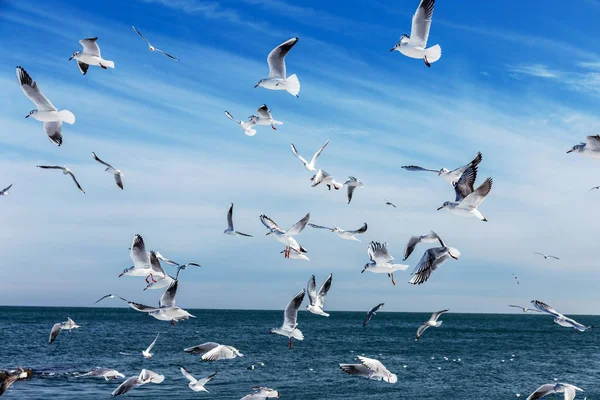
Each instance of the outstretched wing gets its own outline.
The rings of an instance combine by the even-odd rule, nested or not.
[[[290,144],[293,154],[304,164],[308,164],[308,163],[298,152],[294,144]]]
[[[265,103],[262,106],[257,109],[257,113],[259,117],[260,118],[267,119],[271,119],[272,117],[270,111]]]
[[[232,230],[234,229],[233,224],[232,213],[233,215],[233,203],[231,203],[227,214],[228,229]]]
[[[174,307],[176,302],[175,303],[175,298],[178,286],[178,280],[174,280],[166,290],[161,297],[159,304],[160,307]]]
[[[194,384],[197,382],[198,382],[184,367],[180,367],[180,371],[185,378],[192,384]]]
[[[184,349],[185,353],[196,354],[203,354],[219,346],[219,344],[214,342],[207,342],[202,344]]]
[[[411,171],[416,172],[414,171],[423,172],[430,172],[439,173],[439,170],[428,169],[418,166],[413,165],[409,165],[400,167],[408,171]]]
[[[300,307],[304,299],[305,294],[306,290],[302,289],[288,304],[284,312],[284,319],[283,328],[287,330],[291,331],[295,329],[297,325],[297,314]]]
[[[16,72],[19,83],[24,93],[36,106],[38,110],[43,111],[56,111],[56,107],[42,94],[37,84],[21,66],[16,67]]]
[[[317,303],[316,282],[315,275],[312,275],[308,283],[307,292],[309,297],[309,301],[311,305],[316,305]]]
[[[150,345],[146,350],[146,352],[150,352],[156,343],[158,338],[160,334],[158,333],[153,341]]]
[[[416,339],[419,340],[425,330],[429,328],[429,325],[427,324],[422,324],[418,329],[416,335]]]
[[[418,285],[423,283],[427,281],[430,277],[433,272],[440,266],[450,257],[446,251],[440,257],[437,250],[438,249],[434,248],[426,251],[412,273],[413,276],[409,282],[409,283]]]
[[[456,197],[455,201],[459,202],[471,194],[474,190],[474,184],[476,180],[477,174],[477,166],[472,165],[468,167],[455,184],[454,189],[455,189]]]
[[[286,233],[287,235],[292,236],[298,235],[306,226],[307,225],[310,218],[310,213],[307,213],[304,217],[290,228]]]
[[[173,56],[172,56],[165,52],[157,48],[155,48],[155,52],[156,51],[166,56],[171,59],[176,61],[180,61],[180,60]]]
[[[71,177],[74,182],[80,191],[85,194],[85,192],[80,185],[75,176],[70,170],[68,173]]]
[[[83,52],[94,56],[101,57],[100,49],[96,42],[97,42],[98,37],[93,37],[95,38],[89,38],[80,40],[79,42],[83,47]]]
[[[59,146],[61,146],[63,141],[62,130],[62,121],[45,121],[43,125],[44,130],[48,137],[50,141]]]
[[[98,162],[104,165],[108,168],[112,170],[114,170],[114,167],[113,167],[109,164],[105,162],[98,157],[95,152],[92,152],[94,159]]]
[[[388,263],[394,260],[392,256],[389,253],[387,249],[387,244],[382,244],[378,242],[371,242],[368,249],[368,254],[371,260],[377,263]]]
[[[536,300],[532,300],[531,302],[537,310],[550,314],[556,317],[565,317],[560,313],[558,312],[546,303]]]
[[[268,228],[270,230],[275,230],[279,231],[283,233],[284,231],[271,219],[267,216],[266,215],[262,215],[259,217],[264,226]]]
[[[312,223],[308,223],[308,226],[319,229],[324,229],[328,230],[333,231],[334,228],[327,227],[325,226],[317,225]]]
[[[269,67],[269,78],[286,78],[286,72],[285,57],[290,50],[297,42],[299,38],[293,38],[286,41],[275,48],[269,53],[267,60]]]
[[[324,300],[331,286],[332,280],[332,275],[331,273],[325,282],[324,282],[319,291],[317,295],[317,306],[321,307],[321,309],[324,305]]]
[[[492,178],[487,178],[475,191],[467,196],[461,203],[461,205],[476,207],[483,202],[485,198],[489,193],[491,191],[493,180]]]
[[[368,227],[366,222],[365,224],[364,222],[363,226],[356,230],[350,231],[349,232],[353,234],[361,234],[366,232]]]
[[[410,39],[411,44],[424,48],[426,47],[433,15],[435,0],[421,0],[421,1],[413,17]]]
[[[149,41],[140,33],[142,32],[139,32],[135,26],[132,26],[133,30],[150,46],[151,45]]]
[[[330,140],[328,139],[324,145],[314,154],[311,160],[311,164],[315,165],[313,164],[315,163],[317,159],[328,144]]]

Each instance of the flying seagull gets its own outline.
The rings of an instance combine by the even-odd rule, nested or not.
[[[487,223],[487,220],[477,208],[485,199],[491,190],[493,181],[492,178],[487,178],[475,191],[473,186],[475,182],[477,174],[477,166],[470,166],[456,183],[454,187],[456,196],[455,202],[446,201],[438,210],[447,208],[453,213],[457,215],[466,217],[470,216],[474,216]]]
[[[89,372],[78,376],[81,377],[103,377],[107,381],[111,380],[111,379],[115,380],[119,378],[125,378],[125,375],[114,369],[106,368],[97,368]]]
[[[263,400],[269,398],[279,398],[280,396],[278,391],[270,388],[264,387],[255,387],[252,388],[254,392],[243,397],[239,400]]]
[[[310,223],[308,225],[313,228],[330,230],[332,232],[337,234],[341,238],[346,240],[359,241],[354,235],[366,233],[367,229],[367,223],[364,223],[359,229],[353,230],[344,230],[338,227],[331,228]]]
[[[72,179],[80,191],[85,194],[85,192],[80,185],[73,173],[65,166],[42,166],[38,165],[37,167],[39,168],[46,169],[57,169],[62,170],[64,175],[70,175]]]
[[[456,248],[446,246],[442,239],[438,235],[438,240],[441,246],[442,247],[438,247],[427,249],[412,273],[413,276],[408,283],[419,285],[427,281],[430,277],[432,273],[450,258],[457,260],[461,254]]]
[[[516,305],[509,305],[509,307],[517,308],[521,309],[524,313],[531,312],[542,312],[536,309],[532,309]]]
[[[151,45],[149,41],[134,27],[136,26],[132,26],[133,30],[146,42],[149,48],[149,51],[153,52],[155,51],[160,53],[175,61],[179,61],[179,59],[178,59]]]
[[[143,369],[138,376],[134,376],[129,378],[125,381],[116,389],[111,393],[111,397],[115,397],[124,394],[137,387],[150,383],[161,384],[164,380],[164,376],[156,373],[150,370]]]
[[[244,131],[246,135],[250,136],[254,136],[256,134],[256,130],[252,128],[257,125],[270,125],[274,131],[276,130],[275,125],[282,125],[283,122],[274,119],[271,114],[271,110],[267,106],[265,103],[256,110],[257,115],[251,115],[248,119],[248,121],[244,122],[235,118],[227,111],[225,111],[226,116],[231,120],[239,124]]]
[[[360,187],[364,186],[363,182],[358,181],[357,178],[353,177],[354,176],[349,176],[349,180],[344,183],[345,186],[347,186],[347,192],[348,204],[351,202],[353,195],[354,190],[358,187]]]
[[[559,260],[561,259],[557,257],[552,255],[543,254],[543,253],[536,252],[533,254],[540,255],[546,259],[552,258],[553,259]]]
[[[83,46],[83,51],[74,52],[69,60],[75,59],[77,60],[77,64],[82,75],[86,75],[89,66],[99,66],[103,69],[114,68],[114,61],[104,60],[101,56],[100,49],[97,43],[97,37],[92,38],[83,39],[78,42]]]
[[[297,293],[294,297],[288,304],[284,312],[284,321],[281,327],[271,329],[270,333],[284,336],[289,338],[289,348],[292,349],[293,343],[293,339],[301,340],[305,339],[302,333],[297,327],[298,325],[297,321],[298,311],[303,301],[306,290],[304,289]]]
[[[430,243],[435,242],[439,240],[439,236],[432,230],[430,233],[418,236],[412,236],[409,240],[406,246],[405,251],[403,262],[407,260],[413,252],[416,247],[419,243]]]
[[[223,233],[228,235],[235,236],[254,237],[251,235],[247,234],[234,230],[233,219],[233,203],[231,203],[229,208],[228,210],[227,217],[228,227]]]
[[[367,324],[371,319],[377,312],[380,308],[384,306],[384,303],[381,303],[372,308],[368,311],[366,316],[363,322],[363,327],[366,327]]]
[[[267,60],[269,67],[269,77],[262,79],[254,86],[255,88],[261,86],[267,89],[274,90],[284,90],[297,97],[300,90],[300,84],[296,75],[287,76],[286,71],[285,58],[288,53],[297,42],[298,38],[297,37],[288,40],[273,49],[269,54]]]
[[[304,167],[306,170],[311,172],[315,171],[315,166],[317,159],[328,144],[329,142],[329,138],[324,145],[315,153],[311,159],[311,161],[309,162],[299,154],[294,144],[290,144],[293,154],[303,163]]]
[[[198,380],[191,375],[185,368],[181,367],[180,370],[184,377],[189,381],[188,386],[192,391],[198,392],[203,391],[208,393],[209,391],[203,386],[216,376],[217,372],[215,372],[208,376],[202,379]]]
[[[402,34],[399,42],[389,52],[396,50],[408,57],[418,59],[423,59],[426,66],[430,67],[432,63],[438,61],[441,57],[442,52],[441,47],[437,44],[431,47],[426,48],[432,20],[435,0],[421,0],[419,5],[412,19],[411,35]]]
[[[397,382],[397,375],[390,372],[380,361],[362,356],[357,357],[361,364],[339,364],[340,369],[347,374],[352,375],[361,376],[369,379],[381,381],[382,380],[388,383],[392,384]]]
[[[25,118],[32,117],[37,120],[43,122],[43,128],[49,139],[53,143],[59,146],[63,143],[62,130],[62,123],[65,122],[72,125],[75,121],[75,116],[70,111],[66,110],[58,111],[56,107],[42,94],[37,84],[22,67],[18,66],[16,70],[18,81],[24,94],[36,105],[36,109],[32,110]]]
[[[310,213],[307,213],[303,218],[286,231],[284,231],[271,219],[265,215],[261,215],[259,218],[263,224],[269,231],[266,235],[272,234],[279,241],[286,245],[284,256],[286,258],[290,258],[290,249],[292,249],[305,254],[308,251],[300,245],[298,243],[293,237],[299,234],[306,226],[310,217]]]
[[[594,327],[593,325],[587,326],[587,327],[579,323],[572,319],[565,316],[557,311],[547,304],[537,300],[532,300],[531,302],[535,308],[542,312],[552,315],[554,318],[554,323],[564,327],[570,327],[581,332],[583,332]]]
[[[314,274],[309,280],[307,291],[309,299],[309,303],[307,306],[307,310],[311,313],[327,317],[330,315],[324,312],[323,309],[325,297],[330,289],[332,280],[332,274],[330,274],[317,293],[316,288],[316,283]]]
[[[540,386],[536,391],[529,396],[526,400],[533,400],[540,399],[551,394],[564,393],[564,400],[573,400],[576,396],[576,391],[582,391],[584,390],[573,385],[566,383],[552,383]]]
[[[512,274],[512,275],[516,281],[518,285],[519,284],[520,284],[518,276],[514,274]]]
[[[3,196],[7,196],[9,194],[9,190],[12,188],[13,184],[10,184],[9,186],[5,188],[0,191],[0,197]]]
[[[385,204],[394,207],[392,208],[397,208],[396,205],[391,202],[386,200],[386,203]]]
[[[148,253],[145,251],[145,247],[143,239],[140,235],[135,235],[132,244],[130,252],[130,256],[134,264],[133,266],[124,270],[119,276],[144,276],[147,284],[150,278],[153,282],[157,282],[157,277],[160,279],[166,277],[166,274],[159,261],[156,252],[152,251]]]
[[[258,124],[258,117],[254,115],[250,116],[248,120],[249,121],[244,122],[235,118],[227,111],[225,111],[225,113],[226,117],[240,125],[240,126],[244,131],[244,133],[248,136],[253,136],[256,134],[256,130],[252,128]]]
[[[54,342],[58,335],[62,330],[68,330],[70,334],[72,329],[80,328],[80,326],[75,323],[71,318],[68,318],[68,320],[64,322],[60,323],[57,323],[53,325],[49,338],[48,344],[50,344]]]
[[[444,313],[448,312],[450,310],[444,310],[433,313],[430,318],[430,319],[418,328],[416,336],[416,340],[419,340],[422,335],[424,331],[430,327],[440,327],[443,321],[438,321],[439,317]]]
[[[118,187],[123,190],[123,184],[122,180],[123,174],[120,170],[116,169],[109,164],[103,161],[97,156],[95,152],[92,152],[94,159],[101,164],[107,167],[105,170],[107,172],[113,174],[115,180]]]
[[[158,333],[153,341],[150,345],[146,350],[142,351],[142,354],[144,358],[148,359],[152,358],[153,354],[154,353],[150,353],[156,343],[157,340],[160,334]]]
[[[367,271],[375,273],[387,273],[394,286],[395,284],[393,273],[398,270],[403,271],[409,267],[407,265],[397,264],[393,264],[394,258],[389,253],[387,249],[387,243],[382,244],[378,242],[370,242],[368,249],[368,255],[371,261],[365,265],[361,273]]]
[[[566,152],[569,153],[574,152],[583,156],[592,158],[596,159],[600,159],[600,135],[596,135],[592,136],[587,136],[585,144],[582,142],[572,147],[572,149]]]
[[[184,349],[186,353],[197,355],[201,355],[202,361],[207,361],[211,362],[221,360],[229,359],[233,359],[237,357],[243,357],[244,355],[239,352],[239,350],[232,346],[226,345],[222,345],[218,343],[212,342],[207,342],[202,344]]]
[[[314,176],[310,179],[312,183],[310,187],[315,187],[322,183],[324,183],[330,191],[332,186],[333,186],[335,190],[339,190],[345,184],[338,182],[331,176],[326,172],[321,169],[320,168]]]
[[[477,156],[473,160],[467,164],[453,170],[449,170],[445,168],[441,168],[440,170],[430,169],[423,168],[419,166],[412,165],[406,166],[402,166],[403,169],[410,171],[423,171],[436,173],[443,178],[453,184],[457,182],[463,174],[468,168],[473,166],[475,167],[481,162],[482,158],[481,152],[478,152]]]

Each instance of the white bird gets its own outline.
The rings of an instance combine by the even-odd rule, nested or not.
[[[292,248],[287,248],[283,250],[279,253],[283,253],[285,258],[286,254],[288,259],[296,259],[310,261],[309,257],[307,256],[303,253],[302,252]]]
[[[274,119],[271,114],[271,110],[266,106],[268,105],[264,104],[257,109],[257,115],[258,119],[257,121],[257,125],[270,125],[273,130],[277,130],[274,125],[282,125],[283,122]]]
[[[155,51],[160,53],[175,61],[179,61],[180,60],[176,58],[153,46],[135,27],[136,26],[132,26],[133,30],[146,42],[149,48],[149,51],[153,52]]]
[[[596,159],[600,159],[600,135],[596,135],[592,136],[587,136],[585,144],[582,142],[572,147],[572,149],[566,152],[569,153],[574,152],[583,156],[592,158]]]
[[[576,391],[582,391],[584,390],[573,385],[566,383],[553,383],[551,384],[546,384],[541,386],[533,393],[526,400],[533,400],[540,399],[550,394],[563,393],[564,395],[564,400],[573,400],[576,396]]]
[[[111,397],[115,397],[124,394],[137,387],[150,383],[161,384],[164,380],[164,376],[156,373],[150,370],[142,369],[139,375],[135,376],[129,378],[125,381],[111,393]]]
[[[413,252],[416,247],[419,243],[430,243],[435,242],[439,240],[439,236],[432,230],[430,233],[418,236],[411,236],[406,246],[405,250],[404,259],[402,260],[406,261],[410,256]]]
[[[116,169],[109,164],[103,161],[97,156],[95,152],[92,152],[94,159],[101,164],[102,164],[107,167],[105,170],[107,172],[113,174],[115,180],[118,187],[123,190],[123,185],[122,178],[124,175],[120,170]]]
[[[325,297],[330,289],[332,281],[332,274],[330,274],[317,293],[316,288],[316,282],[314,274],[309,280],[307,291],[309,299],[309,303],[307,306],[307,310],[311,313],[327,317],[330,315],[324,312],[323,309]]]
[[[9,193],[9,191],[13,185],[14,184],[10,184],[9,186],[5,188],[0,191],[0,197],[3,196],[7,196]]]
[[[487,223],[487,220],[477,208],[485,199],[491,190],[493,179],[488,177],[475,191],[473,186],[475,182],[477,174],[477,166],[471,166],[463,174],[454,186],[456,197],[454,202],[446,201],[438,210],[447,208],[454,214],[465,217],[474,216]]]
[[[69,60],[75,59],[77,60],[77,64],[82,75],[86,75],[89,66],[99,66],[103,69],[114,68],[114,62],[112,61],[106,60],[101,57],[100,49],[97,43],[97,37],[81,39],[79,42],[83,47],[83,51],[74,52]]]
[[[543,254],[543,253],[536,252],[533,254],[540,255],[546,259],[552,258],[558,260],[560,260],[561,259],[557,257],[552,255]]]
[[[525,313],[532,311],[530,312],[542,312],[536,309],[532,309],[516,305],[509,305],[509,307],[518,308],[520,309]]]
[[[366,316],[363,322],[363,327],[366,327],[367,324],[371,319],[377,312],[380,308],[384,306],[384,303],[381,303],[372,308],[368,311]]]
[[[202,361],[206,361],[211,362],[220,360],[231,359],[244,356],[238,349],[232,346],[226,345],[222,345],[218,343],[212,342],[207,342],[202,344],[188,348],[184,348],[184,352],[196,355],[201,355]]]
[[[244,396],[239,400],[263,400],[267,398],[279,398],[280,396],[278,391],[270,388],[264,387],[253,387],[254,393]]]
[[[429,320],[427,321],[417,329],[416,340],[419,340],[422,335],[424,331],[430,327],[440,327],[443,321],[438,321],[439,317],[444,313],[448,312],[450,310],[445,310],[439,311],[432,314]]]
[[[375,273],[387,273],[391,279],[394,286],[395,284],[393,273],[398,270],[403,271],[409,267],[407,265],[397,264],[393,264],[394,258],[389,253],[387,249],[387,243],[382,244],[377,242],[370,242],[368,249],[368,255],[371,261],[365,265],[361,273],[367,271]]]
[[[361,364],[339,364],[340,369],[347,374],[365,377],[374,380],[382,380],[388,383],[393,384],[397,382],[397,375],[390,372],[380,361],[362,356],[357,357]]]
[[[233,220],[233,203],[231,203],[229,208],[228,210],[227,217],[228,227],[223,233],[228,235],[235,236],[254,237],[251,235],[247,234],[237,231],[234,229]]]
[[[63,143],[62,128],[62,121],[72,125],[75,121],[75,115],[67,110],[58,111],[56,107],[42,94],[37,84],[22,67],[18,66],[16,70],[18,81],[24,94],[36,105],[36,109],[32,110],[25,118],[32,117],[37,120],[43,122],[43,128],[50,141],[59,146]]]
[[[442,239],[438,235],[438,240],[440,243],[441,247],[437,247],[426,250],[424,254],[416,266],[411,275],[414,275],[408,283],[419,285],[427,281],[430,277],[432,273],[450,258],[457,260],[462,254],[455,248],[446,246]]]
[[[299,244],[293,237],[299,234],[306,226],[310,217],[310,213],[307,213],[303,218],[286,231],[284,231],[271,219],[264,214],[259,217],[264,226],[270,230],[266,235],[273,234],[276,239],[286,245],[284,256],[286,258],[290,258],[290,248],[295,250],[298,252],[305,253],[308,251]]]
[[[516,281],[518,285],[519,284],[520,284],[518,276],[514,274],[512,274],[512,275]]]
[[[75,323],[69,316],[68,320],[64,322],[54,324],[51,330],[48,343],[49,344],[53,343],[58,335],[62,330],[68,330],[70,334],[72,329],[80,328],[80,326]]]
[[[531,302],[537,310],[552,315],[554,318],[554,323],[564,327],[570,327],[581,332],[583,332],[594,327],[593,325],[585,326],[572,319],[565,316],[557,311],[547,304],[536,300],[532,300]]]
[[[82,377],[103,377],[107,381],[113,379],[115,380],[119,378],[125,378],[125,375],[114,369],[106,368],[97,368],[89,372],[79,376]]]
[[[297,97],[300,90],[300,84],[296,75],[287,76],[286,69],[285,58],[291,48],[297,43],[298,39],[297,37],[288,40],[273,49],[269,54],[267,60],[269,67],[269,77],[262,79],[254,86],[255,88],[261,86],[267,89],[274,90],[284,90]]]
[[[303,301],[306,290],[304,289],[297,293],[293,299],[288,304],[284,312],[284,321],[281,327],[271,329],[270,334],[278,334],[289,338],[289,348],[292,349],[293,343],[293,339],[302,340],[304,339],[304,334],[296,327],[298,326],[297,319],[298,311]]]
[[[435,0],[421,0],[419,5],[412,19],[412,26],[410,36],[403,34],[398,43],[389,52],[396,50],[408,57],[418,59],[423,59],[426,66],[430,67],[432,63],[440,59],[442,54],[441,47],[437,44],[431,47],[427,48],[427,42],[430,31]]]
[[[160,334],[158,333],[153,341],[147,349],[142,351],[142,356],[147,359],[148,359],[152,358],[153,354],[151,351],[155,345],[158,338]]]
[[[310,223],[308,225],[313,228],[330,230],[332,232],[337,234],[341,238],[346,240],[359,241],[354,235],[366,233],[367,229],[367,223],[365,223],[359,229],[355,230],[344,230],[338,227],[331,228]]]
[[[460,178],[467,169],[472,166],[478,166],[482,159],[482,155],[480,151],[472,161],[467,164],[453,170],[449,170],[446,168],[441,168],[440,170],[421,168],[423,167],[412,165],[406,166],[402,166],[403,169],[410,171],[423,171],[436,173],[447,181],[454,185]]]
[[[248,136],[253,136],[256,134],[256,130],[252,128],[258,124],[258,117],[254,115],[250,116],[248,120],[249,121],[244,122],[235,118],[227,111],[225,111],[225,115],[231,120],[239,124],[242,129],[243,129],[245,134]]]
[[[202,379],[198,380],[191,375],[185,368],[181,367],[180,366],[180,370],[184,377],[189,381],[188,386],[190,389],[196,392],[203,391],[208,393],[209,391],[203,386],[216,376],[217,372],[215,372],[207,377]]]
[[[329,138],[324,145],[315,153],[311,159],[311,161],[309,162],[299,154],[294,144],[290,144],[293,154],[303,163],[304,167],[306,170],[311,172],[315,171],[315,165],[318,158],[329,142]]]
[[[347,192],[348,204],[351,202],[353,195],[354,190],[358,187],[362,187],[364,186],[363,182],[358,181],[357,178],[353,177],[354,176],[349,176],[349,180],[344,183],[345,186],[347,186]]]
[[[167,276],[161,265],[156,253],[155,251],[146,252],[144,242],[142,236],[136,234],[133,239],[133,240],[130,252],[130,256],[134,264],[133,266],[124,270],[119,276],[120,277],[125,275],[130,276],[144,276],[147,284],[150,278],[153,282],[157,282],[157,278],[164,278]]]
[[[326,172],[321,169],[320,168],[314,176],[310,179],[312,183],[310,186],[315,187],[322,183],[326,185],[329,190],[331,190],[332,185],[335,190],[339,190],[345,184],[335,181],[335,179]]]
[[[41,166],[39,165],[36,167],[44,169],[57,169],[62,170],[63,174],[66,175],[70,175],[73,181],[81,192],[85,194],[85,192],[80,185],[73,173],[65,166]]]

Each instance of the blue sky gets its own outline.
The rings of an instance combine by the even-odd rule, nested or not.
[[[185,271],[177,301],[183,307],[280,309],[315,274],[320,282],[331,272],[335,276],[326,307],[331,310],[365,310],[382,301],[393,311],[429,311],[445,308],[465,312],[510,312],[507,303],[524,304],[537,297],[568,313],[596,313],[600,302],[595,295],[600,274],[595,260],[598,192],[586,192],[600,182],[598,161],[565,154],[566,149],[599,130],[600,49],[595,41],[600,2],[588,0],[569,8],[559,1],[535,2],[441,2],[437,5],[428,44],[441,44],[443,57],[428,70],[423,63],[389,51],[402,33],[410,33],[410,19],[419,1],[383,2],[297,2],[270,0],[223,1],[175,0],[80,2],[34,1],[25,3],[11,0],[0,2],[0,123],[1,187],[14,183],[10,196],[0,199],[3,277],[0,281],[0,304],[86,306],[105,293],[116,293],[140,302],[154,303],[161,293],[143,292],[141,279],[116,276],[131,263],[127,251],[133,234],[142,233],[148,246],[180,262],[199,261],[205,268]],[[460,260],[446,263],[422,288],[406,284],[424,249],[420,247],[409,260],[410,271],[396,273],[396,288],[382,275],[361,273],[369,240],[388,242],[391,253],[400,260],[407,238],[433,229],[463,254]],[[452,188],[436,176],[406,172],[399,167],[414,163],[432,168],[456,167],[472,159],[478,150],[484,154],[478,177],[494,177],[494,188],[481,208],[489,224],[435,210],[453,196]],[[356,229],[365,221],[370,227],[359,244],[307,228],[298,239],[309,250],[310,262],[282,259],[279,244],[267,236],[257,217],[264,212],[286,229],[310,210],[313,223]],[[59,148],[48,142],[39,122],[23,118],[33,107],[17,85],[14,67],[23,66],[57,107],[74,112],[77,122],[63,128],[64,144]],[[351,174],[366,183],[347,206],[343,194],[310,187],[309,175],[288,149],[291,142],[307,157],[329,138],[331,142],[319,160],[322,167],[341,181]],[[297,73],[302,86],[299,98],[252,86],[268,74],[266,56],[273,47],[293,36],[301,38],[287,58],[288,73]],[[250,138],[222,114],[225,109],[241,119],[265,102],[284,124],[276,132],[264,127]],[[78,40],[96,35],[104,58],[115,61],[115,70],[92,69],[83,77],[69,56],[80,49]],[[228,203],[234,202],[236,228],[256,235],[249,240],[222,235]],[[125,190],[119,192],[110,176],[91,158],[92,151],[124,172]],[[88,194],[83,195],[62,175],[34,168],[40,164],[68,165]],[[148,50],[131,28],[132,23],[158,47],[182,59],[179,64]],[[555,253],[561,261],[545,261],[532,254],[536,251]],[[382,204],[387,198],[399,206],[395,210]],[[510,274],[518,274],[522,284],[517,286]]]

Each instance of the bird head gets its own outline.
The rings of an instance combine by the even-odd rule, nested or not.
[[[449,206],[450,202],[449,201],[445,201],[447,202],[444,202],[442,206],[437,209],[438,210],[440,210]]]
[[[256,88],[263,85],[264,79],[262,79],[253,87]]]
[[[123,272],[118,276],[120,277],[124,275],[128,272],[134,268],[134,266],[131,267],[123,270]]]
[[[275,334],[276,332],[275,333],[275,328],[272,328],[269,333],[270,334]]]
[[[75,51],[69,59],[69,61],[70,61],[78,56],[80,52],[77,51],[76,53]]]
[[[574,145],[571,150],[570,150],[566,152],[567,154],[575,151],[579,151],[583,149],[585,146],[585,144],[577,144],[579,145]]]
[[[365,264],[363,270],[360,272],[363,273],[369,268],[369,264],[367,264],[369,263]]]
[[[37,113],[39,111],[36,109],[32,110],[31,110],[25,118],[28,118],[33,115]]]
[[[332,229],[332,232],[336,233],[341,231],[342,230],[338,227],[336,227]]]
[[[443,175],[441,174],[446,174],[450,172],[447,168],[441,168],[438,174],[438,176]]]

